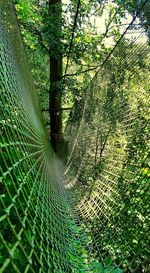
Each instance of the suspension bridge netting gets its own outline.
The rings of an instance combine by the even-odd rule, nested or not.
[[[47,134],[45,131],[38,100],[24,51],[23,44],[19,33],[14,10],[11,1],[4,1],[0,0],[0,32],[1,42],[0,46],[1,108],[1,180],[0,185],[1,193],[0,198],[1,212],[0,219],[1,229],[0,236],[1,240],[0,251],[0,272],[46,272],[53,273],[78,272],[116,273],[127,272],[148,273],[149,267],[149,250],[148,246],[149,236],[149,181],[148,143],[149,99],[148,95],[149,87],[149,67],[150,53],[146,31],[130,36],[134,30],[131,24],[122,35],[117,45],[101,65],[99,70],[71,112],[65,132],[65,138],[68,142],[68,159],[66,165],[56,158],[50,146]],[[135,17],[132,23],[136,23]]]

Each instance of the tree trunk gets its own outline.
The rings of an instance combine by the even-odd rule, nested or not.
[[[62,77],[62,64],[61,43],[61,0],[49,0],[49,3],[50,11],[54,17],[55,31],[54,32],[50,38],[52,41],[50,45],[50,82],[49,103],[50,127],[50,135],[51,143],[55,153],[58,154],[62,138],[62,117],[61,104],[62,90],[60,85],[60,81]]]

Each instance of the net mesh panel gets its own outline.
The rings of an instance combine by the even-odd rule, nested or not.
[[[144,35],[135,35],[133,39],[129,38],[130,29],[107,60],[102,66],[71,113],[65,133],[69,148],[68,162],[65,167],[54,155],[45,132],[38,102],[31,77],[17,25],[14,11],[11,1],[0,1],[0,32],[1,42],[0,46],[1,108],[1,180],[0,184],[1,194],[0,204],[1,208],[0,221],[1,227],[0,238],[1,242],[0,249],[0,272],[51,272],[59,273],[72,272],[76,273],[83,272],[113,273],[130,272],[148,272],[149,258],[148,240],[149,232],[148,226],[149,202],[148,179],[149,175],[148,154],[148,83],[149,79],[148,68],[150,51]],[[64,170],[64,179],[62,174]]]

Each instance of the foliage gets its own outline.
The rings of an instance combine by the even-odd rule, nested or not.
[[[41,107],[44,109],[48,109],[49,100],[48,93],[50,87],[49,74],[49,48],[53,48],[56,55],[61,52],[64,61],[64,73],[67,60],[69,56],[69,66],[67,72],[67,74],[71,76],[71,82],[67,83],[70,77],[64,77],[62,82],[63,96],[63,106],[70,106],[70,102],[68,105],[68,87],[69,85],[70,99],[72,105],[75,99],[81,96],[81,90],[84,90],[96,70],[97,66],[101,64],[111,49],[111,45],[107,46],[107,41],[115,39],[120,36],[120,31],[119,26],[122,22],[122,18],[125,18],[126,14],[125,9],[128,9],[130,13],[136,6],[135,1],[129,1],[128,5],[121,1],[122,2],[116,0],[114,5],[105,3],[103,0],[99,1],[94,1],[87,3],[87,1],[82,1],[79,12],[75,34],[72,45],[71,52],[69,52],[70,39],[76,10],[76,1],[73,1],[69,4],[63,4],[62,9],[62,17],[61,34],[57,22],[57,16],[53,16],[53,13],[49,11],[49,7],[48,2],[38,1],[32,0],[28,1],[20,0],[14,0],[16,8],[23,38],[28,54],[35,83],[41,99]],[[108,15],[104,22],[101,30],[99,30],[96,24],[97,20],[101,20],[104,21],[103,14],[107,8]],[[46,122],[50,122],[48,116],[44,111],[44,117],[46,118]],[[62,43],[58,42],[60,35]],[[148,23],[146,15],[144,20]],[[118,10],[116,3],[120,5]],[[82,72],[87,70],[87,72],[82,74]],[[92,70],[88,72],[89,69],[93,69]],[[58,4],[58,9],[60,8]]]
[[[147,185],[150,174],[150,167],[147,160],[148,154],[147,142],[148,138],[148,118],[146,110],[137,114],[138,123],[133,126],[134,131],[128,144],[127,133],[122,129],[121,124],[124,118],[119,113],[128,110],[132,113],[138,109],[145,109],[149,106],[147,102],[149,88],[145,79],[149,77],[149,69],[147,49],[127,39],[122,39],[120,44],[112,55],[96,82],[96,88],[93,84],[88,102],[91,106],[86,112],[83,121],[89,125],[88,130],[82,141],[82,150],[79,144],[78,152],[74,157],[73,175],[77,173],[79,165],[84,164],[78,175],[75,190],[75,206],[81,201],[85,194],[85,190],[89,189],[87,200],[92,196],[96,199],[97,195],[96,188],[99,184],[104,170],[109,170],[109,161],[113,160],[120,156],[120,160],[128,162],[125,166],[117,163],[121,170],[116,173],[119,177],[117,185],[119,196],[112,210],[108,213],[109,220],[104,217],[110,205],[103,206],[103,202],[99,203],[103,210],[97,219],[87,220],[92,222],[87,230],[84,218],[81,230],[74,222],[60,223],[68,225],[75,235],[69,246],[64,246],[69,266],[72,265],[73,273],[78,273],[80,269],[76,269],[76,262],[81,265],[80,272],[90,268],[92,273],[103,273],[142,272],[147,271],[149,254],[146,248],[141,254],[140,249],[148,242],[148,221],[146,213],[150,210],[148,202],[150,198]],[[70,113],[69,122],[80,124],[86,99],[85,89],[92,77],[111,51],[113,47],[107,45],[107,38],[111,38],[113,42],[118,40],[121,36],[121,31],[118,25],[122,24],[122,20],[126,15],[126,10],[132,14],[137,7],[137,1],[111,1],[115,3],[108,5],[108,17],[105,21],[104,30],[99,32],[91,19],[95,11],[98,19],[106,9],[105,1],[98,1],[82,1],[78,22],[69,58],[69,68],[59,84],[63,92],[63,106],[74,107],[74,113]],[[21,29],[23,39],[36,86],[40,96],[42,109],[48,109],[48,94],[50,86],[49,73],[49,66],[50,48],[53,49],[50,54],[62,54],[64,62],[64,72],[69,52],[69,45],[76,6],[76,1],[71,1],[70,5],[63,5],[61,32],[58,27],[56,18],[48,9],[48,1],[22,0],[14,0],[15,5]],[[10,219],[14,224],[11,231],[9,222],[5,222],[2,233],[11,250],[14,245],[13,229],[18,235],[26,206],[26,198],[30,193],[33,177],[29,176],[25,194],[20,196],[21,202],[16,200],[15,205],[11,211]],[[7,208],[11,201],[11,196],[6,193],[8,188],[13,197],[15,194],[14,187],[20,184],[25,173],[21,173],[16,169],[7,180],[6,185],[1,184],[1,197]],[[13,163],[17,162],[18,158],[23,158],[26,153],[18,149],[9,148],[10,156],[8,156],[6,144],[7,139],[3,138],[3,156],[4,160],[1,164],[3,174]],[[28,245],[33,246],[33,235],[29,226],[35,224],[31,221],[27,225],[22,242],[25,252],[29,255]],[[23,251],[17,248],[11,255],[23,273],[27,258]],[[138,18],[146,31],[149,26],[149,9],[144,9]],[[38,257],[41,236],[38,232],[40,219],[37,215],[37,225],[35,229],[37,233],[35,251]],[[59,260],[63,260],[63,254],[58,253],[57,246],[50,246],[49,253],[55,256],[59,256]],[[128,59],[135,51],[138,57],[135,63],[128,65]],[[3,255],[0,259],[1,265],[7,257],[7,250],[2,244],[1,248]],[[37,258],[32,267],[35,271],[40,265]],[[88,251],[85,245],[89,244],[91,248],[91,259],[88,258]],[[37,202],[37,193],[35,190],[32,197],[32,203]],[[135,253],[137,259],[142,264],[136,271]],[[100,104],[101,116],[99,110],[95,113],[95,104]],[[69,115],[64,111],[64,123],[66,124]],[[49,123],[49,117],[44,111],[45,123]],[[30,220],[34,214],[34,207],[31,206]],[[139,94],[139,81],[144,92]],[[72,254],[72,248],[77,250],[78,256]],[[46,211],[45,204],[38,209]],[[105,186],[102,185],[101,191],[106,192]],[[80,244],[77,239],[76,234],[80,235]],[[5,205],[2,209],[2,216],[5,211]],[[95,134],[97,130],[97,138],[95,144]],[[17,211],[20,216],[20,223],[18,219]],[[130,153],[124,152],[126,147]],[[26,159],[25,166],[30,163]],[[108,190],[108,200],[111,195]],[[11,267],[8,272],[14,272]],[[126,65],[122,66],[122,59]],[[125,245],[121,243],[123,237]],[[115,15],[120,6],[120,11]],[[69,21],[65,14],[69,15]],[[52,267],[55,261],[51,261]],[[111,146],[112,150],[106,149]],[[116,155],[112,152],[114,148]],[[56,8],[60,10],[60,5]],[[9,214],[9,209],[5,212]],[[60,273],[58,268],[56,273]],[[97,243],[94,242],[97,237]],[[91,234],[88,238],[87,234]]]

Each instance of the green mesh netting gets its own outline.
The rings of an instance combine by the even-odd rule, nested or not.
[[[150,194],[148,180],[149,176],[148,153],[148,115],[149,101],[148,92],[150,80],[148,68],[150,57],[150,52],[146,34],[135,34],[131,39],[132,25],[125,31],[116,47],[101,66],[91,83],[83,92],[83,96],[75,105],[68,122],[65,133],[69,149],[68,161],[65,167],[54,155],[45,132],[37,97],[35,92],[16,21],[15,14],[11,1],[0,1],[0,32],[1,42],[0,46],[1,110],[1,180],[0,185],[1,193],[0,198],[1,212],[0,221],[1,225],[0,240],[0,272],[37,272],[62,273],[69,272],[114,273],[149,272],[149,202]]]

